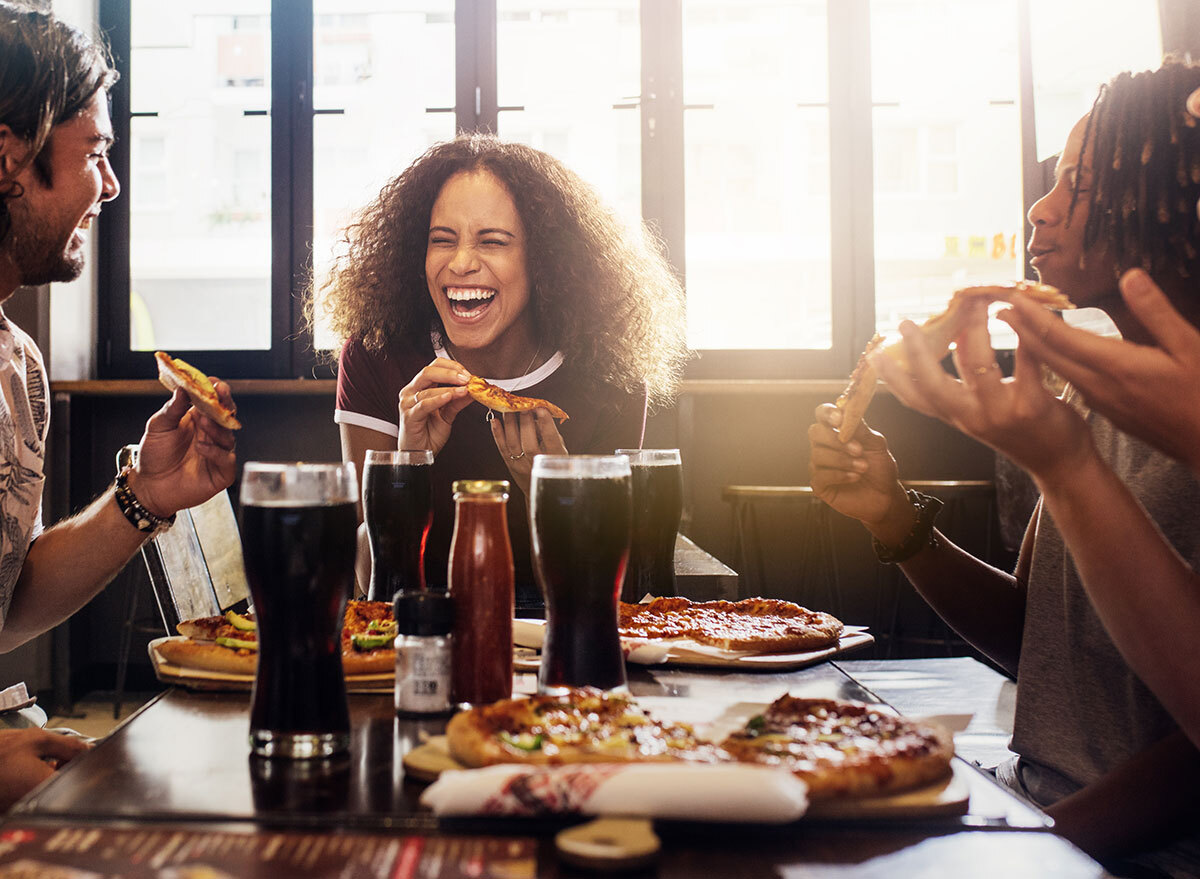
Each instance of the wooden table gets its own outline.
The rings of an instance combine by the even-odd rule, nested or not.
[[[536,877],[577,875],[558,864],[551,837],[563,822],[481,819],[441,821],[416,806],[422,786],[405,778],[401,758],[426,733],[439,733],[442,722],[397,720],[388,695],[351,696],[353,732],[350,756],[327,764],[260,760],[248,757],[248,693],[197,693],[174,689],[152,701],[92,752],[74,761],[19,804],[2,829],[84,827],[111,833],[121,826],[179,834],[213,828],[262,834],[286,827],[327,848],[337,840],[324,830],[378,841],[379,832],[391,839],[447,844],[447,836],[483,845],[495,836],[536,853]],[[861,822],[807,819],[780,828],[657,822],[664,846],[655,876],[663,877],[978,875],[981,864],[1003,865],[1003,875],[1051,875],[1064,878],[1105,876],[1100,866],[1048,830],[1044,817],[1007,793],[980,771],[966,768],[971,797],[967,816],[902,822]],[[664,669],[634,671],[630,688],[641,701],[718,714],[738,702],[768,702],[786,690],[795,694],[871,700],[873,695],[832,662],[780,675]],[[519,676],[520,687],[531,686],[529,676]]]

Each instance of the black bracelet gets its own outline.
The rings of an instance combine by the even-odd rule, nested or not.
[[[934,527],[934,520],[944,504],[940,499],[909,489],[907,495],[918,515],[910,533],[898,546],[888,547],[872,537],[872,545],[879,561],[884,564],[899,564],[908,560],[929,546],[937,547],[939,543]]]
[[[128,476],[133,467],[125,466],[116,478],[114,496],[118,506],[125,518],[139,531],[153,536],[166,530],[174,524],[176,516],[160,517],[148,510],[138,499],[128,484]]]

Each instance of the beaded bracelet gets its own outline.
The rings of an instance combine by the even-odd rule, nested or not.
[[[125,518],[139,531],[153,536],[166,530],[174,524],[176,516],[160,517],[148,510],[138,499],[128,484],[128,477],[133,467],[125,466],[116,478],[114,496],[118,506]]]
[[[908,560],[928,546],[937,547],[939,543],[934,527],[934,520],[944,504],[940,499],[909,489],[907,494],[918,516],[911,531],[900,544],[894,547],[888,547],[872,537],[872,545],[879,561],[884,564],[899,564]]]

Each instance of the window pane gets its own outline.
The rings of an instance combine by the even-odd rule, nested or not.
[[[1102,16],[1095,15],[1095,4],[1089,0],[1039,0],[1031,5],[1031,34],[1038,159],[1043,160],[1060,152],[1072,125],[1090,110],[1100,85],[1120,72],[1153,69],[1159,66],[1162,53],[1158,0],[1108,0]]]
[[[921,320],[944,309],[954,289],[971,284],[1010,282],[1021,277],[1023,242],[1016,0],[871,0],[871,26],[875,184],[874,202],[876,323],[879,332],[893,332],[903,318]],[[955,34],[954,39],[929,40],[930,34]]]
[[[635,0],[562,0],[544,3],[526,0],[497,0],[498,133],[507,140],[518,141],[554,155],[595,186],[608,204],[631,220],[641,217],[640,64],[639,3]]]
[[[689,344],[696,349],[827,349],[831,347],[829,143],[826,9],[824,1],[731,3],[708,0],[684,0],[683,9],[686,270]]]
[[[433,144],[454,137],[454,0],[357,0],[317,0],[314,9],[314,249],[314,276],[319,280],[327,273],[341,231],[358,211],[377,195],[383,184],[396,175]],[[328,331],[317,328],[315,345],[327,349],[334,343]]]
[[[236,14],[209,12],[210,4],[197,0],[163,3],[152,0],[132,0],[130,186],[131,262],[130,325],[132,350],[270,349],[270,140],[269,0],[244,0]]]

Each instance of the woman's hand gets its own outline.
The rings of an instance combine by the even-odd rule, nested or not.
[[[987,329],[987,306],[981,302],[971,304],[968,325],[957,341],[954,357],[961,380],[946,374],[919,329],[910,320],[900,324],[911,372],[906,372],[887,355],[877,355],[872,362],[895,396],[909,407],[939,419],[1010,457],[1042,483],[1072,477],[1084,455],[1095,454],[1090,431],[1081,417],[1070,406],[1054,397],[1042,384],[1041,363],[1022,345],[1018,350],[1013,378],[1005,380],[995,359]]]
[[[403,450],[430,449],[436,456],[448,441],[454,419],[472,401],[465,386],[471,375],[460,363],[444,358],[437,358],[418,373],[401,391],[399,397],[399,432],[397,448]]]
[[[862,422],[849,442],[842,443],[835,429],[840,425],[842,413],[834,404],[823,404],[815,412],[816,422],[809,427],[810,453],[810,483],[816,496],[842,514],[859,520],[872,529],[892,518],[898,518],[897,530],[901,539],[911,527],[913,519],[912,507],[898,478],[898,468],[883,436]]]
[[[1019,300],[999,315],[1019,333],[1021,350],[1029,352],[1075,386],[1092,408],[1109,418],[1119,429],[1139,437],[1188,465],[1194,473],[1200,474],[1200,330],[1182,317],[1145,272],[1135,268],[1121,277],[1120,288],[1128,308],[1158,343],[1157,347],[1106,338],[1069,326],[1040,308]]]
[[[497,414],[491,422],[491,427],[497,448],[503,457],[514,482],[528,496],[533,458],[538,454],[568,454],[567,450],[553,418],[547,410],[539,408],[530,412]]]

